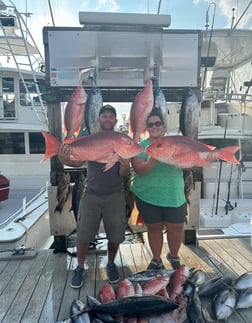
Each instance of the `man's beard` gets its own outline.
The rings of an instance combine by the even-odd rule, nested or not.
[[[111,125],[105,124],[101,124],[100,126],[102,130],[109,131],[114,130],[114,125],[110,124]]]

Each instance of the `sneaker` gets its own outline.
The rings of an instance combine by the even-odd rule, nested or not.
[[[79,267],[78,265],[74,271],[74,274],[71,281],[71,287],[74,288],[80,288],[82,286],[83,282],[84,273],[84,269]]]
[[[108,277],[110,283],[116,283],[118,282],[120,277],[119,278],[119,274],[116,266],[114,263],[109,263],[106,268]]]
[[[178,257],[171,257],[171,256],[169,252],[168,255],[166,257],[169,262],[174,270],[175,270],[180,267],[180,258]]]
[[[164,265],[163,264],[162,260],[158,261],[153,258],[147,268],[147,270],[152,270],[165,269]]]

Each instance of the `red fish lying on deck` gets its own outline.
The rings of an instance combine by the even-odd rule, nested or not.
[[[69,159],[77,161],[95,161],[103,163],[106,163],[105,170],[109,169],[121,158],[128,159],[140,153],[142,149],[138,144],[134,142],[132,138],[122,133],[111,131],[107,131],[103,132],[99,132],[86,137],[81,137],[72,141],[68,146],[70,147],[69,154]],[[45,139],[46,147],[46,151],[42,161],[57,155],[60,147],[62,144],[59,140],[46,132],[42,132]]]
[[[239,162],[234,155],[240,148],[239,146],[235,146],[227,147],[219,149],[214,149],[200,142],[189,137],[183,136],[165,136],[157,139],[150,145],[146,149],[146,154],[155,159],[162,162],[184,169],[189,169],[195,167],[206,167],[210,166],[213,162],[220,159],[234,164],[239,164]]]

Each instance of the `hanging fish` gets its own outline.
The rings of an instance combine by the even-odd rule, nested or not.
[[[145,85],[143,90],[138,92],[132,103],[130,111],[130,125],[129,134],[134,136],[133,137],[134,141],[138,142],[142,134],[143,135],[146,131],[146,122],[148,114],[151,112],[153,105],[153,94],[152,81],[150,78],[149,80],[145,82]]]
[[[103,105],[103,100],[101,90],[97,87],[96,80],[96,75],[90,75],[89,78],[92,87],[88,95],[85,111],[85,125],[89,135],[97,132],[100,131],[99,117],[99,113],[101,108]]]
[[[77,137],[80,131],[84,118],[84,113],[86,104],[86,100],[87,98],[86,93],[83,87],[79,85],[75,90],[70,97],[70,98],[66,106],[64,116],[64,123],[66,134],[64,141],[70,140]]]
[[[87,180],[83,171],[81,171],[78,175],[75,181],[72,191],[72,205],[71,210],[73,211],[76,221],[77,219],[77,217],[79,205],[81,197],[86,185]]]
[[[57,188],[57,199],[58,203],[56,207],[55,208],[54,212],[58,212],[61,213],[63,209],[64,205],[67,201],[70,195],[70,182],[71,180],[70,175],[69,173],[65,173],[62,178]]]
[[[169,112],[166,100],[164,94],[162,90],[159,86],[157,79],[156,78],[153,82],[154,103],[153,108],[161,109],[160,110],[161,114],[163,118],[165,130],[168,131],[168,126]]]
[[[182,101],[179,118],[179,128],[183,135],[186,136],[190,137],[197,140],[199,128],[200,112],[201,108],[196,95],[190,88],[186,93]]]
[[[179,117],[179,128],[184,136],[192,137],[193,139],[197,139],[198,135],[199,126],[200,112],[200,105],[197,98],[196,94],[190,89],[188,89],[185,94],[182,101]],[[190,204],[190,197],[191,193],[194,188],[194,179],[192,171],[183,171],[184,178],[185,184],[185,193],[187,204]]]

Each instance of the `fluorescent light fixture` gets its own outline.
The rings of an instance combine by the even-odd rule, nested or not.
[[[79,21],[81,25],[115,25],[146,26],[165,27],[169,27],[171,22],[171,15],[149,14],[142,14],[120,13],[113,13],[103,12],[105,13],[97,12],[79,12]]]

